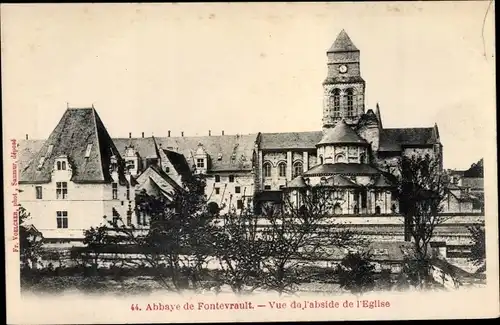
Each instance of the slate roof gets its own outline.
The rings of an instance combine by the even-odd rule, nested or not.
[[[318,165],[312,168],[304,173],[305,176],[313,176],[332,175],[336,174],[351,175],[373,175],[380,174],[380,171],[371,166],[366,164],[348,163],[337,163],[333,164],[324,164]]]
[[[18,150],[18,165],[20,170],[22,170],[29,164],[31,160],[41,148],[46,140],[20,140],[17,142]]]
[[[313,131],[311,132],[298,132],[276,133],[262,133],[260,140],[260,148],[264,150],[294,149],[315,149],[316,145],[321,139],[323,135],[321,131]]]
[[[121,161],[120,155],[111,138],[94,108],[68,108],[51,134],[31,160],[20,172],[20,183],[41,183],[50,182],[55,160],[58,156],[66,155],[73,170],[72,182],[111,182],[112,178],[109,169],[111,156],[115,155],[119,162]],[[85,157],[88,144],[92,144],[89,157]],[[37,168],[42,157],[46,157],[42,167]],[[124,174],[120,172],[120,182],[125,181]],[[48,155],[48,145],[53,145],[52,152]]]
[[[257,136],[256,134],[250,134],[248,135],[235,135],[213,136],[177,137],[155,137],[156,142],[161,148],[177,152],[183,154],[189,166],[195,166],[195,154],[200,142],[209,156],[209,171],[252,171],[252,162],[255,143]]]
[[[342,30],[338,35],[336,39],[328,51],[327,50],[328,53],[333,52],[357,51],[359,51],[359,49],[355,46],[350,38],[343,28]]]
[[[461,185],[464,187],[475,189],[484,189],[484,178],[480,178],[464,177],[459,181],[461,181]]]
[[[394,128],[382,129],[380,135],[380,140],[379,151],[401,151],[403,146],[424,145],[430,145],[438,143],[440,142],[435,131],[435,128],[430,127],[426,128]]]
[[[351,127],[347,125],[343,119],[337,123],[334,128],[328,130],[317,145],[336,144],[359,144],[368,145],[365,139],[361,138]]]
[[[326,181],[326,185],[332,186],[335,187],[358,187],[358,184],[357,184],[350,180],[346,178],[341,175],[333,175],[333,176],[327,179]]]
[[[137,180],[139,184],[143,184],[140,189],[145,189],[150,195],[159,194],[156,190],[159,190],[163,193],[168,194],[170,198],[173,194],[168,189],[166,184],[170,185],[174,190],[181,191],[182,187],[164,172],[159,168],[151,164],[148,168],[139,175]]]
[[[385,176],[381,174],[377,179],[371,186],[373,187],[382,188],[390,188],[395,186],[392,182],[388,180]]]
[[[114,138],[113,140],[117,148],[122,156],[124,156],[126,151],[126,147],[132,145],[135,150],[137,150],[142,158],[158,158],[156,151],[153,137],[148,137],[146,138]]]
[[[180,175],[189,175],[191,171],[190,167],[185,158],[182,154],[169,150],[163,150],[163,151],[173,166],[176,172]]]
[[[301,175],[299,175],[288,183],[286,187],[289,188],[303,188],[307,187],[307,185],[304,179]]]

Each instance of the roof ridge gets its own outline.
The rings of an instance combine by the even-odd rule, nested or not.
[[[91,108],[94,121],[94,127],[96,136],[97,148],[99,163],[99,165],[101,169],[102,179],[105,180],[104,173],[104,167],[103,165],[100,145],[99,132],[97,125],[97,123],[96,112],[94,108]]]

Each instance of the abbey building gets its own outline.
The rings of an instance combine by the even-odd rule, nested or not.
[[[147,226],[147,219],[135,210],[134,195],[140,191],[171,197],[173,192],[182,186],[182,176],[189,173],[202,173],[207,175],[206,194],[208,201],[225,211],[250,208],[259,213],[262,205],[271,202],[279,203],[282,191],[298,189],[306,184],[329,184],[339,189],[335,207],[337,214],[398,214],[398,204],[392,193],[395,186],[392,176],[395,171],[397,159],[403,155],[428,153],[441,159],[443,150],[437,125],[418,128],[384,128],[381,107],[365,107],[365,81],[362,77],[360,52],[345,31],[341,31],[326,54],[326,75],[323,86],[323,108],[322,128],[315,132],[263,133],[242,135],[172,136],[167,129],[164,137],[144,137],[112,138],[108,133],[95,108],[68,108],[47,140],[20,140],[20,202],[34,217],[33,224],[48,237],[75,238],[82,236],[82,230],[99,223],[103,216],[122,215],[131,224]],[[454,196],[452,205],[448,204],[450,211],[458,205],[462,212],[473,211],[468,197]]]

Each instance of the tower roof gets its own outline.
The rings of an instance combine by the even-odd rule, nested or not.
[[[334,144],[361,144],[366,145],[368,144],[365,139],[361,138],[352,128],[348,126],[343,119],[337,123],[334,128],[331,129],[326,132],[321,140],[317,145]]]
[[[355,51],[359,51],[357,47],[355,46],[350,38],[343,28],[342,30],[338,35],[336,39],[333,44],[327,52],[329,53],[332,52],[340,52]]]
[[[111,182],[110,164],[112,156],[122,159],[106,129],[94,108],[68,108],[49,137],[27,165],[21,172],[20,182],[39,183],[50,182],[54,162],[57,157],[62,155],[67,156],[74,172],[71,179],[74,182]],[[124,173],[119,173],[120,181],[124,181]]]

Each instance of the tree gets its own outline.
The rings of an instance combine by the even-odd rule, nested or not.
[[[93,272],[97,274],[99,259],[100,255],[102,254],[105,247],[110,244],[111,239],[108,233],[108,227],[104,225],[101,225],[97,227],[92,227],[89,229],[84,231],[84,238],[83,242],[87,247],[85,254],[87,258],[84,260],[90,260]]]
[[[390,291],[391,290],[393,286],[393,282],[391,274],[391,270],[385,268],[381,270],[377,283],[379,289],[386,291]]]
[[[26,211],[25,207],[19,206],[18,212],[19,214],[19,227],[20,249],[20,263],[21,269],[31,269],[36,268],[37,264],[40,260],[42,252],[43,238],[42,234],[33,227],[27,223],[30,213]]]
[[[258,219],[249,212],[248,209],[242,209],[239,215],[234,210],[230,210],[223,218],[222,224],[216,233],[214,251],[222,272],[221,282],[229,285],[234,293],[239,294],[252,291],[259,287],[261,283],[259,279],[261,263],[264,257],[264,242],[259,238],[258,231]]]
[[[397,194],[400,204],[400,211],[404,217],[405,221],[405,240],[413,242],[414,260],[412,267],[416,273],[416,280],[419,284],[418,287],[425,287],[432,282],[430,271],[430,263],[429,244],[434,234],[436,227],[446,221],[449,218],[440,214],[442,207],[442,203],[445,196],[445,184],[443,176],[441,172],[439,157],[432,157],[428,154],[421,156],[417,155],[411,156],[405,156],[400,160],[399,167],[399,183]]]
[[[352,231],[335,222],[333,213],[335,206],[334,194],[335,188],[327,186],[315,186],[308,185],[296,191],[288,191],[283,194],[283,204],[265,210],[262,219],[265,226],[261,233],[261,237],[265,244],[263,249],[265,257],[262,261],[262,284],[265,288],[277,291],[280,295],[284,293],[292,293],[298,285],[308,278],[303,269],[316,261],[330,256],[333,249],[341,247],[352,248],[362,244],[363,240],[355,235]]]
[[[375,266],[371,263],[371,259],[369,254],[365,252],[364,253],[356,252],[351,252],[346,255],[338,266],[337,269],[337,274],[341,288],[349,291],[354,294],[361,294],[361,293],[373,290],[375,286]]]
[[[183,188],[173,193],[172,200],[162,196],[149,195],[145,192],[139,193],[136,197],[136,214],[140,217],[143,228],[125,224],[121,216],[116,216],[108,222],[115,238],[119,242],[133,245],[144,260],[146,265],[153,269],[157,280],[162,284],[165,289],[180,293],[191,284],[191,289],[198,289],[201,278],[209,259],[213,242],[216,221],[213,214],[209,212],[206,198],[204,194],[205,180],[201,174],[183,178]]]
[[[471,256],[470,260],[475,264],[473,265],[479,266],[478,271],[483,272],[486,270],[486,258],[485,235],[484,220],[481,224],[477,224],[472,226],[469,226],[468,229],[472,237]]]

